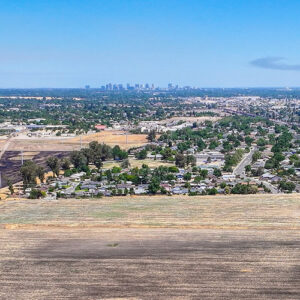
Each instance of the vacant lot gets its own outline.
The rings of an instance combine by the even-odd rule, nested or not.
[[[110,130],[106,130],[108,131],[103,131],[96,133],[82,136],[82,138],[81,139],[83,143],[88,143],[92,141],[97,141],[100,143],[104,143],[111,146],[118,145],[122,148],[127,149],[133,147],[141,146],[147,143],[147,135],[145,134],[131,134],[124,131]],[[80,137],[69,139],[68,142],[75,143],[79,143],[80,141]]]
[[[300,299],[300,243],[299,239],[300,219],[300,197],[295,195],[258,195],[260,196],[210,197],[143,197],[109,198],[97,200],[62,200],[51,202],[32,200],[11,200],[0,202],[0,299],[216,299]]]
[[[184,228],[210,228],[247,229],[251,228],[258,229],[289,229],[300,230],[300,196],[295,194],[291,195],[284,194],[280,195],[223,196],[199,196],[195,197],[181,196],[159,196],[107,197],[100,199],[61,199],[57,201],[29,200],[15,200],[0,202],[0,224],[8,224],[72,226],[105,227],[115,226],[124,227],[151,227]]]
[[[68,138],[61,137],[53,138],[37,138],[33,137],[16,138],[12,140],[8,149],[8,150],[13,151],[71,151],[80,149],[80,146],[87,146],[90,142],[94,141],[98,141],[100,143],[104,143],[110,146],[118,145],[124,149],[128,149],[132,147],[136,147],[144,145],[147,141],[147,135],[143,134],[128,134],[124,131],[108,130],[92,134],[84,135],[80,137]],[[0,144],[0,150],[1,148],[1,142]]]

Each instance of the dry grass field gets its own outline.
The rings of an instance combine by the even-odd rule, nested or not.
[[[100,143],[104,143],[111,146],[118,145],[122,148],[127,149],[131,147],[135,147],[143,145],[147,143],[146,134],[132,134],[128,133],[127,136],[125,131],[109,130],[105,131],[103,131],[96,133],[83,136],[82,137],[81,139],[83,143],[88,143],[92,141],[97,141]],[[69,140],[68,141],[68,142],[73,143],[80,143],[80,137],[76,137]]]
[[[98,199],[76,199],[52,201],[34,200],[8,200],[0,202],[0,299],[263,299],[300,299],[300,199],[299,195],[256,195],[250,196],[187,197],[121,197]]]
[[[24,200],[7,200],[0,203],[0,223],[8,228],[18,226],[31,227],[37,225],[42,226],[83,227],[134,227],[141,228],[148,227],[216,229],[277,229],[300,230],[300,194],[280,194],[278,195],[270,195],[210,196],[199,196],[195,197],[183,196],[151,196],[105,197],[101,199],[61,199],[53,201],[22,199]]]
[[[128,149],[132,147],[136,147],[141,146],[147,143],[146,134],[128,134],[126,138],[126,131],[108,130],[92,134],[84,135],[80,138],[79,136],[72,138],[56,137],[58,138],[16,138],[12,140],[8,150],[11,151],[68,151],[78,150],[82,142],[83,147],[87,145],[93,141],[97,141],[100,143],[104,143],[110,146],[118,145],[124,149]],[[0,144],[0,150],[1,148],[1,142]]]

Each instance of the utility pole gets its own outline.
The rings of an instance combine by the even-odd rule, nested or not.
[[[24,161],[23,150],[21,150],[21,167],[23,165]]]

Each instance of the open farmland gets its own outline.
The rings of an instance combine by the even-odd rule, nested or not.
[[[296,195],[256,195],[251,196],[185,197],[126,197],[98,199],[77,199],[53,201],[31,200],[9,200],[0,202],[0,299],[115,299],[119,298],[136,299],[300,299],[300,244],[298,236],[300,228],[300,197]]]

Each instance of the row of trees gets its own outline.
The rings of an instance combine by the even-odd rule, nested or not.
[[[233,155],[226,155],[225,158],[225,162],[223,170],[226,171],[230,172],[232,171],[232,167],[238,164],[241,160],[243,156],[244,152],[245,151],[241,149],[237,149]]]
[[[55,156],[49,157],[46,162],[47,167],[52,171],[54,176],[58,176],[61,170],[65,171],[70,169],[72,164],[77,171],[86,171],[89,164],[93,164],[98,168],[102,167],[104,161],[108,159],[123,160],[124,166],[125,166],[127,161],[127,166],[129,166],[129,163],[127,159],[128,155],[126,151],[121,150],[119,146],[111,147],[105,144],[100,144],[96,141],[90,143],[88,148],[84,148],[78,151],[74,151],[71,153],[69,158],[65,158],[61,159]],[[44,182],[46,169],[32,161],[26,161],[20,169],[20,171],[25,188],[36,184],[36,180],[38,177],[41,182]]]
[[[75,168],[79,170],[85,170],[88,165],[91,164],[95,165],[97,168],[101,168],[103,165],[103,161],[110,159],[121,160],[127,159],[128,155],[126,151],[121,150],[119,146],[111,147],[105,144],[101,144],[95,141],[90,143],[88,148],[84,148],[78,151],[73,151],[71,154],[70,159]]]

